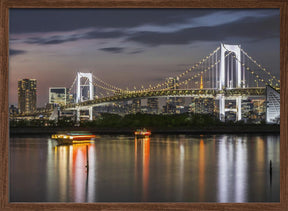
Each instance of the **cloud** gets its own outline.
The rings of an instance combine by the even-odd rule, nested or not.
[[[108,47],[106,48],[100,48],[99,50],[105,51],[111,53],[115,54],[116,53],[122,53],[124,50],[124,48],[118,47]]]
[[[30,44],[47,45],[51,45],[60,44],[68,42],[76,41],[84,39],[103,39],[120,38],[124,36],[125,36],[125,34],[119,31],[108,31],[110,32],[97,30],[91,30],[93,31],[83,32],[73,32],[73,34],[70,33],[72,32],[65,32],[63,33],[59,32],[58,35],[46,36],[42,34],[44,33],[37,34],[37,36],[30,37],[23,40],[24,43]],[[18,40],[14,38],[13,41],[19,41],[19,38]]]
[[[118,30],[128,30],[132,28],[136,31],[158,31],[160,32],[172,30],[177,30],[189,27],[212,26],[219,25],[235,21],[245,17],[265,17],[274,15],[280,11],[276,9],[255,9],[251,10],[243,9],[189,9],[21,9],[10,9],[10,25],[9,29],[11,34],[50,32],[65,32],[88,28],[106,29],[108,28]]]
[[[76,41],[83,38],[82,37],[81,34],[75,34],[71,35],[57,35],[45,37],[32,37],[25,40],[24,42],[29,44],[33,44],[46,45],[59,44],[67,42]]]
[[[125,52],[125,48],[119,47],[108,47],[106,48],[102,48],[98,49],[98,50],[104,51],[115,54],[118,53],[134,54],[136,54],[140,53],[144,51],[143,49],[130,50],[129,52],[127,49],[125,53],[124,50]]]
[[[102,22],[98,23],[98,19],[94,19],[97,23],[94,27],[83,30],[78,29],[73,31],[62,32],[60,28],[46,26],[52,31],[58,29],[60,31],[54,32],[52,36],[42,32],[38,33],[34,37],[26,38],[22,41],[29,44],[48,45],[54,45],[69,42],[87,39],[115,39],[120,38],[130,42],[130,41],[150,46],[169,45],[178,45],[189,44],[196,41],[227,41],[235,39],[240,39],[239,41],[247,41],[256,39],[264,39],[275,36],[279,36],[279,13],[275,10],[204,10],[188,10],[192,12],[190,13],[186,10],[161,10],[157,11],[163,14],[163,18],[155,19],[159,14],[149,10],[139,10],[139,18],[132,18],[135,11],[131,10],[121,18],[116,15],[123,13],[118,11],[112,14],[110,10],[107,10],[108,14],[103,14],[101,9],[98,14],[98,12],[87,10],[91,17],[110,17],[102,20],[108,23],[104,26]],[[65,20],[72,14],[78,14],[80,19],[88,16],[81,10],[73,10],[73,13],[67,12],[63,12],[64,19],[59,20],[59,25],[63,24],[61,21],[71,25],[70,29],[77,28],[78,22],[73,19]],[[44,10],[42,11],[54,20],[53,14],[57,16],[61,14],[53,10]],[[116,27],[114,23],[110,22],[110,18],[119,23]],[[40,13],[31,12],[32,16],[37,14],[41,17]],[[86,27],[92,25],[84,24],[80,27]],[[137,19],[137,22],[129,19]],[[13,20],[10,27],[13,28]],[[20,14],[25,12],[19,10]],[[124,24],[124,19],[128,22]],[[150,15],[150,19],[146,18]],[[40,26],[39,31],[42,31]],[[135,53],[140,53],[136,50]],[[12,33],[12,39],[14,38]]]
[[[260,40],[270,38],[279,37],[280,31],[279,19],[279,15],[273,15],[275,16],[261,18],[249,17],[245,18],[229,23],[217,26],[209,26],[189,28],[170,33],[156,32],[139,32],[134,34],[127,38],[127,41],[133,41],[142,44],[152,46],[167,45],[184,44],[188,44],[197,41],[215,41],[246,40],[253,39]]]
[[[106,31],[94,30],[96,31],[91,31],[86,33],[83,38],[88,39],[104,39],[117,38],[125,36],[126,34],[123,32],[116,30],[105,32]]]
[[[132,51],[128,52],[128,54],[136,54],[141,53],[145,50],[143,49],[139,49]]]
[[[191,9],[190,10],[182,9],[137,9],[10,9],[10,33],[22,33],[45,32],[60,31],[58,32],[69,31],[91,27],[104,28],[124,28],[135,27],[148,24],[157,25],[167,25],[181,23],[189,18],[202,16],[215,11],[210,9],[195,10]]]
[[[14,56],[24,54],[27,52],[23,50],[9,49],[9,54],[10,56]]]

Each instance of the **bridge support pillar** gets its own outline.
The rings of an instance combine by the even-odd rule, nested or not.
[[[236,120],[239,121],[242,119],[241,106],[241,100],[242,100],[241,96],[240,96],[236,98],[236,102],[237,116]]]
[[[77,108],[76,111],[76,121],[79,122],[80,120],[80,108]]]
[[[220,94],[219,99],[219,117],[220,121],[223,121],[224,123],[225,119],[225,96],[222,94]]]
[[[93,119],[93,107],[89,107],[89,120],[92,121]]]

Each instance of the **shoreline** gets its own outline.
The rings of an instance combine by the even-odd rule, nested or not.
[[[278,127],[264,126],[260,127],[258,126],[252,127],[234,126],[232,125],[228,127],[227,126],[223,127],[218,126],[206,128],[164,128],[166,129],[160,128],[152,128],[151,130],[152,134],[280,134],[280,128]],[[49,135],[61,132],[76,131],[86,131],[94,134],[109,135],[113,135],[122,134],[129,135],[129,134],[133,135],[134,129],[130,128],[83,128],[79,127],[67,128],[34,128],[25,127],[21,128],[10,128],[9,132],[10,136],[27,135]]]

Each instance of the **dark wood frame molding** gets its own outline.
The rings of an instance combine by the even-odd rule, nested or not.
[[[288,138],[287,134],[288,130],[287,124],[288,118],[287,112],[288,108],[288,85],[288,19],[288,0],[187,0],[0,0],[0,92],[0,210],[72,210],[104,210],[115,209],[136,210],[161,210],[165,209],[170,210],[257,210],[265,211],[270,210],[288,210],[288,173],[287,168],[288,164],[287,160],[288,156]],[[280,9],[281,43],[280,51],[281,85],[281,113],[280,136],[280,203],[81,203],[9,203],[9,168],[8,164],[9,158],[9,133],[8,110],[8,78],[9,34],[9,8],[276,8]]]

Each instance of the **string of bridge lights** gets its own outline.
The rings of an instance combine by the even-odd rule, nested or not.
[[[99,88],[103,89],[107,91],[113,92],[114,93],[118,91],[113,89],[107,88],[105,87],[95,83],[93,83],[93,85]]]
[[[214,50],[214,51],[204,58],[199,62],[194,65],[190,68],[184,72],[174,77],[177,77],[181,78],[196,68],[200,65],[202,64],[214,55],[215,55],[215,54],[220,48],[219,46],[218,48]],[[156,85],[152,87],[152,86],[153,85],[149,84],[149,88],[144,89],[141,91],[150,91],[161,87],[168,84],[167,82],[162,82],[164,83],[159,83]]]
[[[77,79],[77,78],[76,76],[73,82],[68,91],[69,95],[71,91]]]
[[[234,54],[233,57],[233,58],[243,66],[245,70],[248,70],[260,83],[260,81],[266,84],[273,86],[273,84],[272,79],[268,79],[268,81],[272,84],[270,84],[254,71],[250,70],[250,68],[248,67],[246,67],[246,65],[240,61],[239,60]],[[253,60],[241,47],[240,49],[244,54],[245,55],[255,64],[259,67],[262,71],[263,69],[260,64],[260,67],[259,64],[254,60],[253,62]],[[274,77],[273,78],[275,79],[276,77],[272,75],[271,74],[269,71],[269,75]],[[228,52],[232,52],[230,51],[224,46],[224,47]],[[254,78],[254,82],[256,82],[258,86],[258,83]],[[278,86],[278,84],[276,81],[276,86]],[[268,71],[264,71],[267,73],[268,73]],[[280,81],[279,82],[280,84]]]
[[[132,93],[144,92],[153,90],[169,84],[169,80],[162,83],[158,83],[157,85],[153,86],[149,83],[149,88],[144,89],[143,84],[141,88],[141,90],[135,90],[132,91],[127,88],[127,90],[125,90],[110,84],[93,75],[93,78],[111,88],[109,88],[105,87],[93,82],[93,85],[104,90],[114,93],[118,91],[124,92],[129,94]],[[267,79],[271,83],[270,84],[259,75],[253,71],[243,63],[238,60],[234,54],[233,57],[234,58],[243,66],[245,70],[249,71],[256,79],[254,80],[257,84],[257,81],[265,83],[270,85],[273,86],[273,80],[277,81],[276,85],[277,87],[280,82],[280,81],[268,71],[263,67],[255,60],[251,57],[241,48],[240,49],[243,53],[245,55],[256,65],[263,71],[267,73],[267,74],[273,78]],[[175,77],[181,78],[196,68],[203,64],[210,58],[215,55],[220,48],[219,46],[217,49],[216,49],[211,53],[193,66],[177,76]],[[179,86],[186,84],[190,81],[195,79],[199,77],[215,66],[220,63],[220,60],[217,60],[216,62],[200,72],[183,81],[179,83],[179,82],[174,85]],[[68,92],[70,93],[72,88],[77,80],[77,76],[73,82]],[[228,50],[224,47],[229,53],[225,55],[225,57],[229,56],[232,52]],[[168,86],[167,88],[166,88],[160,90],[165,90],[170,89]],[[106,93],[109,94],[108,92]]]
[[[255,77],[257,78],[253,80],[255,81],[253,82],[257,83],[258,86],[258,82],[262,82],[273,87],[273,84],[270,78],[268,81],[270,82],[270,84],[264,79],[259,75],[253,71],[243,63],[239,61],[238,57],[237,59],[235,55],[233,55],[233,58],[235,58],[235,60],[239,62],[244,68],[244,69],[248,71]],[[277,86],[280,84],[276,83],[275,86]]]
[[[207,56],[199,62],[199,64],[197,63],[192,67],[187,70],[181,74],[177,76],[175,76],[180,78],[182,77],[188,73],[190,72],[197,67],[202,64],[214,55],[220,48],[219,46],[218,48],[213,51],[213,52],[208,55],[210,56]]]
[[[108,83],[93,75],[93,78],[104,84],[109,87],[116,90],[117,91],[122,91],[124,90],[120,88],[115,86]]]
[[[112,89],[108,88],[105,87],[98,84],[94,82],[89,81],[89,83],[95,86],[104,90],[109,91],[115,93],[117,90]],[[85,82],[86,84],[87,80],[87,78]]]
[[[190,81],[199,77],[205,73],[209,70],[216,66],[216,65],[220,63],[220,60],[218,60],[213,64],[212,64],[208,67],[200,72],[181,82],[180,83],[176,83],[175,86],[180,86],[184,84],[186,84]],[[144,90],[134,91],[130,91],[127,93],[140,93],[148,91],[152,91],[151,90],[144,89]],[[168,84],[166,81],[165,83],[159,84],[159,86],[164,86],[162,85]],[[168,87],[163,89],[160,89],[164,91],[165,90],[169,90],[170,88]],[[232,52],[229,52],[229,53],[225,55],[225,57],[229,56]]]
[[[185,80],[180,83],[176,83],[176,87],[177,85],[180,86],[184,84],[189,81],[190,81],[199,77],[206,72],[215,66],[220,63],[220,60],[217,60],[216,62],[205,69],[199,73]],[[229,53],[225,55],[225,57],[229,56],[232,52],[229,52]],[[167,88],[165,89],[170,89],[168,88]]]
[[[136,90],[130,91],[129,89],[125,90],[122,89],[112,85],[108,83],[93,75],[93,78],[107,86],[111,88],[109,88],[105,87],[93,82],[93,85],[99,88],[103,89],[107,91],[113,92],[122,91],[128,93],[132,93],[139,92]],[[180,78],[190,72],[197,67],[202,64],[214,55],[220,48],[219,47],[211,53],[210,54],[210,55],[206,57],[189,69],[177,76]],[[152,87],[151,87],[152,85],[150,83],[149,88],[145,89],[142,85],[142,90],[140,90],[141,92],[148,91],[161,87],[168,84],[169,83],[165,82],[161,84],[157,84],[156,86]],[[194,75],[194,77],[192,75],[191,79],[188,79],[185,81],[187,82],[194,78],[200,77],[199,76],[208,70],[204,70],[199,73]],[[69,92],[70,92],[75,83],[77,78],[75,78],[69,90]],[[218,63],[220,62],[218,61],[213,65],[207,68],[209,69]],[[133,88],[136,89],[136,87]],[[183,83],[185,83],[184,81]]]
[[[119,90],[119,88],[115,90],[116,89],[110,89],[100,85],[96,83],[92,83],[93,85],[99,88],[103,89],[107,91],[113,92],[114,93]],[[76,76],[70,88],[69,89],[68,93],[70,93],[77,79],[77,78]],[[97,76],[93,76],[96,80],[96,78],[100,80],[97,81],[100,81],[101,80],[101,82],[107,85],[109,85],[109,84],[96,77]],[[86,78],[85,85],[87,81],[88,81]],[[114,86],[112,85],[111,85],[109,86]]]
[[[243,53],[245,55],[256,65],[262,70],[272,77],[273,79],[279,83],[280,83],[280,80],[276,79],[276,76],[272,75],[271,72],[267,71],[266,68],[262,67],[259,63],[250,56],[249,56],[247,52],[245,52],[240,46],[240,49]]]
[[[105,87],[95,83],[95,85],[93,82],[93,85],[97,86],[97,87],[111,92],[122,91],[128,93],[134,93],[139,91],[135,90],[131,91],[127,88],[127,90],[124,90],[110,84],[93,75],[93,79],[94,78],[110,88]],[[196,68],[203,64],[210,58],[215,55],[215,53],[221,48],[219,47],[216,49],[211,53],[193,66],[184,72],[175,77],[177,77],[181,78]],[[216,61],[216,62],[206,69],[196,74],[182,82],[181,85],[186,83],[189,81],[199,77],[204,73],[206,72],[220,62],[220,60]],[[140,91],[142,92],[149,91],[156,89],[169,84],[170,83],[166,81],[162,83],[159,83],[153,87],[151,86],[153,85],[149,84],[149,88],[144,89],[143,84]],[[76,79],[75,77],[75,79],[69,91],[70,91],[75,83]],[[136,89],[136,87],[133,88]]]

